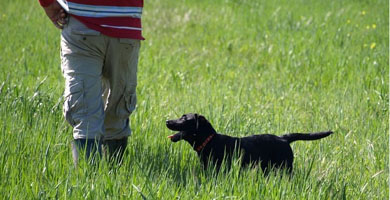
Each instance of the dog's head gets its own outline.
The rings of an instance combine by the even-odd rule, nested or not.
[[[176,131],[180,131],[174,135],[168,136],[171,140],[172,142],[176,142],[182,140],[184,140],[188,142],[192,145],[193,145],[198,141],[202,141],[206,138],[211,134],[215,133],[215,131],[211,125],[204,116],[197,114],[190,113],[188,114],[184,114],[181,118],[177,119],[169,120],[166,121],[166,126],[171,130]]]

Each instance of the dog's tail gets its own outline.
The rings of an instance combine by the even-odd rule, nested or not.
[[[306,134],[298,133],[294,133],[283,135],[280,137],[285,140],[289,143],[299,140],[317,140],[328,136],[332,134],[334,132],[330,131],[325,131],[327,132],[310,133]]]

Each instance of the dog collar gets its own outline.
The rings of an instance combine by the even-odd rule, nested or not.
[[[212,134],[208,137],[206,139],[202,144],[203,145],[198,146],[196,149],[197,152],[200,152],[207,144],[213,137],[215,134],[214,132],[213,134]]]

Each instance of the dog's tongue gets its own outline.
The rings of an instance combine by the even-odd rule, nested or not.
[[[170,138],[172,142],[176,142],[180,140],[181,138],[182,137],[178,134],[173,134],[175,135],[171,135],[167,137]]]

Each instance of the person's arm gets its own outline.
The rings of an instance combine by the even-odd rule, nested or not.
[[[46,14],[53,23],[57,28],[62,29],[66,23],[65,17],[66,19],[66,14],[64,10],[56,0],[39,0],[40,5],[42,6],[45,11]]]

